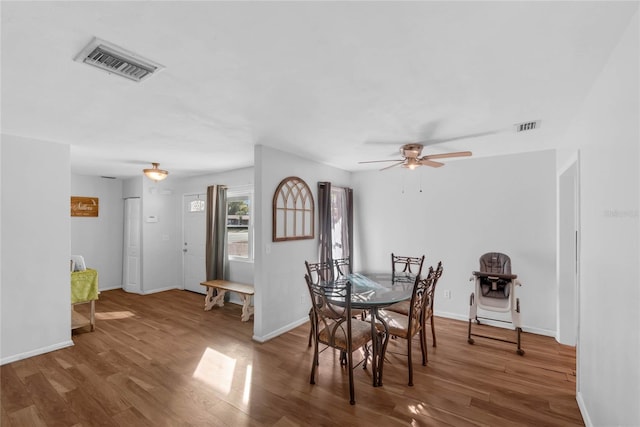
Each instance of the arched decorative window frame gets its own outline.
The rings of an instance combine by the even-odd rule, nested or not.
[[[314,203],[313,194],[309,187],[303,179],[294,176],[290,176],[282,180],[278,186],[274,194],[273,199],[272,233],[274,242],[283,241],[309,239],[314,239],[314,226],[315,222],[314,211]],[[293,210],[293,216],[294,224],[292,228],[287,228],[288,213]],[[298,213],[303,223],[299,226],[295,223],[298,219]],[[294,197],[292,208],[288,203],[290,197]],[[278,215],[278,211],[283,211],[283,215]],[[289,230],[294,233],[289,235]]]

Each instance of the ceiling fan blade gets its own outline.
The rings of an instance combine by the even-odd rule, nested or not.
[[[381,171],[392,168],[393,167],[398,166],[404,163],[404,161],[402,160],[396,163],[389,166],[387,166],[379,170]]]
[[[419,160],[419,162],[420,164],[425,166],[438,167],[444,166],[444,163],[438,162],[437,162],[423,158]]]
[[[421,142],[420,143],[426,146],[434,145],[443,143],[448,142],[471,138],[473,138],[490,135],[498,133],[505,131],[501,129],[499,130],[494,130],[488,131],[469,134],[461,135],[453,137],[445,138],[434,138]]]
[[[363,161],[357,162],[360,164],[370,163],[387,162],[396,162],[401,161],[403,160],[394,159],[391,159],[387,160],[383,160],[367,161]]]
[[[421,158],[424,160],[439,159],[457,157],[464,157],[471,156],[473,152],[467,151],[463,151],[459,152],[454,152],[438,154],[427,155]]]

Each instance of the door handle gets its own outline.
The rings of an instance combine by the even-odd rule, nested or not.
[[[187,251],[186,247],[184,250],[183,248],[183,252],[186,253]]]

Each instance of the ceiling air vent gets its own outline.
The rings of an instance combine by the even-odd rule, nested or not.
[[[516,132],[520,132],[525,131],[539,129],[541,124],[541,123],[540,119],[535,121],[528,122],[517,124],[515,126],[516,128]]]
[[[75,61],[94,66],[110,73],[119,75],[134,81],[139,82],[162,70],[164,67],[159,64],[98,38],[94,38],[75,58]]]

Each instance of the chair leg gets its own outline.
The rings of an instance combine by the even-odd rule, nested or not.
[[[432,346],[435,347],[436,347],[436,339],[434,323],[434,318],[433,314],[430,318],[431,327],[433,342]]]
[[[412,341],[411,337],[408,337],[407,340],[408,346],[407,344],[408,358],[408,366],[409,380],[408,384],[409,386],[413,386],[413,377],[412,356],[412,344],[411,346]]]
[[[314,334],[314,324],[313,313],[313,309],[309,312],[310,324],[310,330],[308,343],[308,347],[311,347],[312,345],[312,338]]]
[[[367,370],[366,369],[367,367],[367,363],[370,356],[370,354],[368,346],[366,344],[363,346],[364,350],[364,356],[363,369]]]
[[[524,355],[525,351],[521,348],[521,328],[519,327],[516,328],[517,336],[517,354],[520,355]]]
[[[428,360],[427,351],[426,333],[424,328],[421,328],[420,335],[420,343],[422,355],[422,366],[426,366]]]
[[[353,405],[356,403],[355,400],[355,390],[354,386],[353,367],[353,359],[352,352],[348,352],[348,354],[346,355],[348,363],[349,377],[350,400],[350,404]]]
[[[316,368],[319,362],[318,349],[318,344],[317,339],[314,339],[314,357],[313,357],[311,373],[310,380],[310,384],[315,384],[315,380]]]
[[[470,298],[470,311],[469,315],[468,334],[468,340],[467,340],[469,344],[474,344],[474,340],[471,337],[472,318],[476,318],[476,322],[477,320],[477,307],[475,306],[475,302],[474,293],[471,293]]]
[[[469,319],[468,330],[468,343],[470,344],[474,344],[474,340],[471,337],[471,333],[472,319]]]
[[[524,355],[524,351],[521,347],[521,332],[522,330],[520,326],[520,307],[519,298],[516,298],[515,313],[512,310],[512,322],[516,325],[517,339],[517,355]]]

